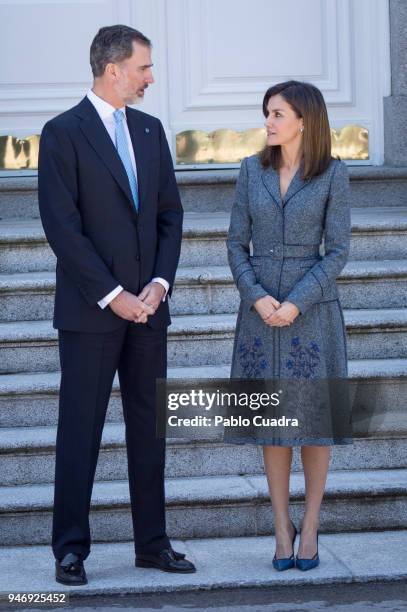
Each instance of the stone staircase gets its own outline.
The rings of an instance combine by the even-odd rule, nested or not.
[[[353,446],[335,447],[321,517],[321,533],[407,529],[407,168],[352,167],[351,172],[353,197],[351,257],[338,282],[347,327],[350,378],[357,392],[357,437]],[[0,546],[46,544],[50,542],[59,372],[57,336],[51,324],[55,260],[46,242],[38,216],[35,178],[2,178],[0,186]],[[204,378],[228,377],[238,299],[227,264],[225,240],[237,171],[178,172],[178,180],[186,212],[181,259],[171,305],[173,323],[169,330],[169,377]],[[184,539],[267,535],[273,532],[272,519],[260,447],[226,445],[217,439],[194,441],[168,440],[166,476],[169,536]],[[123,424],[118,386],[116,380],[104,431],[92,501],[91,523],[94,542],[130,541],[132,537]],[[293,517],[298,523],[304,506],[304,487],[298,453],[296,448],[291,484]]]

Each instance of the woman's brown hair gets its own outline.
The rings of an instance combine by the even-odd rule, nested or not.
[[[324,99],[319,89],[311,84],[292,80],[271,86],[265,93],[263,101],[263,114],[267,119],[268,113],[267,107],[270,97],[280,94],[294,111],[298,118],[302,118],[304,123],[303,141],[303,180],[323,173],[328,167],[332,159],[331,150],[331,135],[327,111]],[[263,167],[272,166],[276,171],[281,167],[281,145],[271,146],[266,145],[259,155]]]

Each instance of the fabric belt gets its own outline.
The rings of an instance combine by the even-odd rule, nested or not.
[[[267,251],[262,253],[254,252],[252,257],[256,258],[269,257],[275,259],[280,259],[294,257],[303,258],[301,257],[310,258],[312,257],[319,258],[319,245],[294,245],[278,244],[271,246],[268,252]]]

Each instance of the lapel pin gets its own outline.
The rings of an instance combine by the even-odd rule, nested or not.
[[[147,133],[147,135],[150,131],[148,127],[145,128],[145,133]]]

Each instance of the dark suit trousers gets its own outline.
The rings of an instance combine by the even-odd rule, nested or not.
[[[115,373],[118,369],[125,422],[130,494],[135,546],[136,552],[156,552],[170,545],[166,535],[164,479],[165,453],[165,439],[156,439],[155,392],[155,379],[166,377],[166,329],[154,330],[144,324],[129,323],[116,331],[107,333],[90,333],[59,331],[59,342],[62,378],[61,382],[56,454],[55,487],[52,544],[55,557],[60,560],[70,551],[85,559],[90,551],[89,509],[95,472],[105,417]]]

